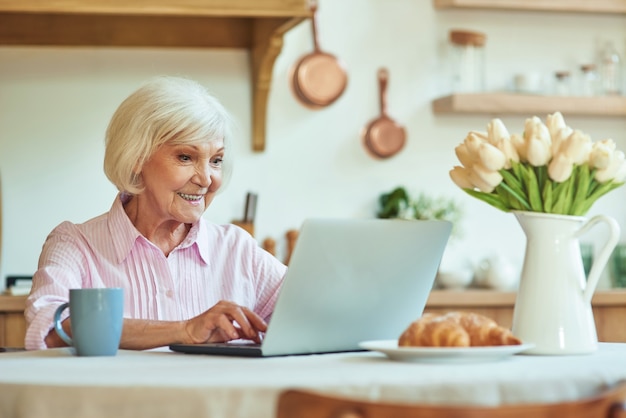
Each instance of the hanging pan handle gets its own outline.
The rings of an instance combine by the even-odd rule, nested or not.
[[[380,68],[377,73],[379,84],[379,90],[380,110],[381,116],[387,117],[387,90],[389,75],[389,71],[385,68]]]
[[[318,4],[316,0],[310,0],[309,4],[310,10],[312,14],[311,19],[312,35],[314,47],[314,52],[320,52],[318,36],[317,23],[317,14]]]

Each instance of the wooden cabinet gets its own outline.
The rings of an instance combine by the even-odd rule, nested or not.
[[[434,290],[427,301],[425,312],[443,313],[450,311],[472,311],[490,317],[503,326],[511,328],[512,323],[513,311],[516,293],[512,292],[500,292],[489,290],[472,290],[456,291]],[[594,315],[599,341],[608,342],[626,342],[626,325],[623,324],[626,317],[626,290],[611,290],[609,291],[597,291],[592,301]]]
[[[26,328],[26,323],[24,315],[26,296],[4,296],[0,295],[0,347],[24,347],[24,343]]]
[[[626,117],[626,97],[562,97],[505,93],[494,93],[456,94],[436,99],[432,102],[433,113],[438,114],[519,114],[523,115],[534,114],[546,114],[558,111],[566,115],[599,116],[609,116]],[[462,9],[469,10],[473,9],[537,11],[544,12],[576,12],[602,14],[626,14],[626,0],[596,0],[592,1],[580,0],[433,0],[434,7],[441,10],[450,9]]]
[[[252,148],[256,151],[264,151],[266,109],[274,61],[282,49],[284,33],[311,15],[307,0],[155,0],[149,1],[129,0],[0,0],[0,45],[151,47],[239,48],[248,50],[250,55],[252,94]]]

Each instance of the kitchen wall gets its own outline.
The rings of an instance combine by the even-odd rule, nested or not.
[[[119,103],[145,79],[156,74],[177,74],[192,77],[209,87],[233,114],[237,122],[236,161],[233,179],[204,215],[213,222],[226,223],[242,216],[246,191],[259,193],[256,223],[256,238],[276,238],[280,256],[284,251],[284,233],[309,217],[367,218],[375,216],[378,196],[401,184],[411,192],[454,199],[465,211],[460,226],[461,235],[451,241],[445,255],[445,265],[475,263],[489,255],[500,254],[520,266],[525,240],[515,218],[468,197],[451,182],[447,172],[456,162],[454,148],[470,130],[482,130],[492,116],[435,116],[431,110],[431,100],[449,92],[446,63],[447,32],[454,27],[486,32],[487,81],[489,90],[507,89],[515,73],[538,72],[548,74],[564,69],[576,72],[579,64],[592,62],[599,39],[611,39],[626,58],[626,16],[614,15],[488,11],[435,11],[429,0],[319,0],[318,22],[320,46],[343,60],[349,73],[349,84],[343,96],[331,106],[317,112],[304,108],[292,96],[287,81],[290,66],[312,49],[310,22],[304,22],[286,35],[283,50],[276,62],[268,108],[266,152],[253,153],[250,146],[251,127],[249,67],[246,52],[233,50],[1,47],[0,52],[0,173],[2,181],[4,222],[1,266],[3,275],[33,274],[42,243],[50,230],[65,219],[80,223],[109,209],[116,192],[102,172],[103,138],[107,123]],[[391,116],[406,126],[409,140],[402,152],[387,161],[373,160],[362,147],[359,132],[378,112],[376,70],[383,65],[389,69],[388,109]],[[626,150],[626,118],[565,117],[569,125],[591,134],[594,139],[611,137]],[[626,187],[603,197],[590,211],[614,216],[624,228],[623,237],[626,241]],[[528,115],[502,117],[511,132],[520,132]],[[596,243],[604,232],[600,227],[587,238]]]

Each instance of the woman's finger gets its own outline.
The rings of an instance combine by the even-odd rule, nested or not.
[[[240,338],[244,338],[259,342],[261,342],[260,333],[267,331],[267,325],[263,319],[249,309],[228,301],[221,301],[202,314],[188,321],[191,329],[189,334],[194,341],[215,342],[222,342]]]
[[[243,332],[243,336],[256,342],[260,342],[260,337],[259,333],[266,331],[266,325],[264,321],[253,312],[246,308],[238,306],[230,312],[233,320],[237,323]]]

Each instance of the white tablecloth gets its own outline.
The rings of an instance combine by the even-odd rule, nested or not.
[[[183,354],[163,351],[138,352],[122,350],[114,357],[75,357],[69,349],[0,354],[0,418],[23,417],[151,417],[274,418],[277,395],[286,388],[304,388],[377,400],[495,405],[503,403],[532,402],[551,402],[590,396],[626,377],[626,344],[602,343],[597,353],[580,356],[541,356],[519,355],[493,362],[464,364],[435,364],[395,362],[378,353],[366,352],[257,359]]]

